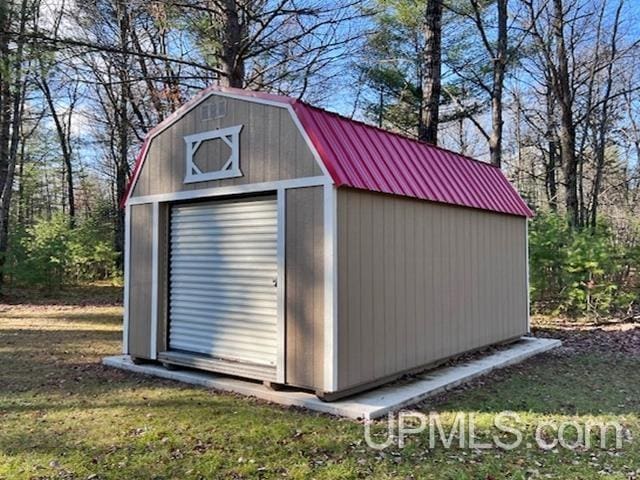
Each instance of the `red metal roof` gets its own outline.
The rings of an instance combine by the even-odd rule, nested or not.
[[[214,90],[291,105],[300,122],[337,187],[346,186],[359,189],[411,197],[430,201],[528,217],[534,215],[500,169],[486,163],[337,115],[288,97],[228,88],[213,87],[204,91],[149,133],[141,153],[138,157],[132,180],[136,177],[145,156],[149,139],[158,131],[181,116],[185,110],[201,99],[203,95]]]

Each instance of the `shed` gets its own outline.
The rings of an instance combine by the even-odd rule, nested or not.
[[[137,159],[123,204],[126,214],[124,352],[134,359],[206,370],[310,390],[327,400],[368,388],[471,350],[516,339],[528,332],[527,219],[532,213],[499,169],[488,164],[343,117],[288,97],[214,86],[203,91],[150,132]]]

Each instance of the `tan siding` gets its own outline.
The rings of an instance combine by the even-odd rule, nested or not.
[[[338,389],[346,389],[427,364],[476,348],[516,337],[526,332],[526,283],[525,222],[522,218],[349,189],[339,189],[338,194]]]
[[[221,120],[201,121],[200,106],[215,101],[220,97],[212,96],[187,114],[152,140],[145,163],[133,192],[133,197],[222,186],[238,185],[321,175],[321,170],[286,109],[227,98],[227,115]],[[186,165],[184,136],[236,125],[244,125],[240,135],[240,167],[243,177],[187,184],[183,183]],[[205,160],[206,155],[216,155],[218,151],[227,150],[215,144],[221,141],[203,143],[198,152],[201,163],[220,164],[220,159]]]
[[[130,281],[129,324],[129,351],[132,356],[143,358],[149,358],[150,354],[151,286],[152,242],[152,226],[153,208],[151,204],[131,206],[130,247]]]
[[[323,245],[323,192],[322,187],[305,188],[288,190],[286,200],[286,383],[303,387],[318,389],[322,388],[323,374],[323,330],[324,326],[323,291],[324,252]]]

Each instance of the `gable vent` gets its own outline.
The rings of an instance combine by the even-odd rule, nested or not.
[[[204,104],[200,108],[200,116],[202,121],[206,121],[211,120],[220,119],[226,116],[227,110],[226,99],[221,99],[219,100]]]

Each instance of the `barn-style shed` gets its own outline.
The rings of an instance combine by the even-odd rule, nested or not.
[[[312,390],[326,400],[362,390],[467,351],[517,338],[528,332],[527,219],[532,213],[499,169],[487,164],[342,117],[287,97],[225,88],[211,88],[204,91],[153,130],[143,145],[125,199],[126,223],[124,353],[139,361],[149,360],[212,371]]]

